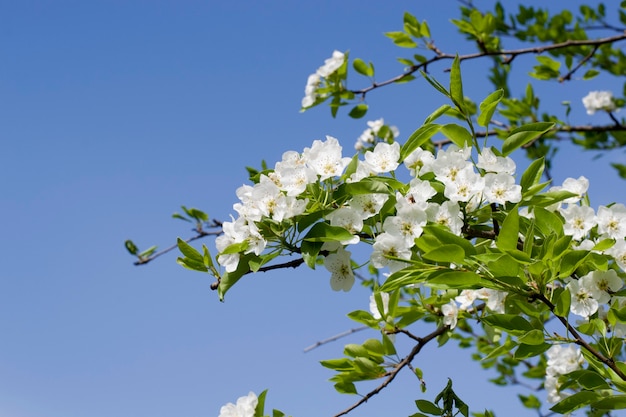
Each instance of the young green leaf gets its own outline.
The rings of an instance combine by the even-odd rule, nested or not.
[[[460,62],[459,57],[460,56],[456,55],[453,61],[450,73],[450,95],[454,103],[461,113],[465,114],[466,112],[464,104],[464,99],[462,83],[460,67]]]
[[[504,95],[504,89],[499,89],[492,93],[488,96],[481,102],[479,107],[480,111],[477,121],[480,126],[487,127],[490,122],[493,115],[499,103]]]
[[[555,123],[545,122],[538,122],[536,123],[527,124],[513,130],[506,139],[502,147],[502,152],[503,156],[507,156],[515,150],[537,139],[554,127]]]

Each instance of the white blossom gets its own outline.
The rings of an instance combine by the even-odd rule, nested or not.
[[[321,77],[316,73],[309,75],[305,88],[305,95],[302,100],[301,104],[302,108],[306,108],[312,106],[316,101],[318,96],[317,93],[317,89],[319,86],[321,79]]]
[[[385,125],[383,117],[376,120],[367,122],[368,128],[364,130],[357,140],[355,144],[355,149],[360,150],[366,147],[370,146],[376,142],[379,131]],[[389,130],[394,139],[399,136],[399,129],[395,126],[388,126]]]
[[[455,301],[460,304],[459,309],[463,310],[467,310],[473,303],[477,298],[477,290],[466,289],[461,291],[461,293],[459,296],[455,297]]]
[[[339,51],[335,50],[330,58],[326,59],[323,66],[319,67],[316,72],[319,76],[326,78],[339,69],[343,65],[345,58],[345,54]]]
[[[351,200],[348,202],[349,206],[358,211],[361,215],[363,219],[369,218],[379,213],[382,207],[388,199],[390,197],[386,194],[375,193],[373,194],[361,194],[353,196]]]
[[[406,208],[396,216],[388,216],[383,223],[383,230],[392,235],[402,237],[405,241],[407,247],[412,247],[416,238],[422,235],[424,225],[426,225],[427,219],[426,212],[418,207],[414,205],[410,208]]]
[[[328,214],[327,217],[330,221],[330,225],[344,228],[345,229],[355,236],[350,240],[341,242],[343,244],[356,244],[360,242],[360,237],[355,235],[363,229],[363,219],[360,213],[356,210],[350,207],[341,207]]]
[[[559,376],[572,372],[581,368],[584,361],[583,357],[579,349],[571,345],[564,347],[561,345],[552,345],[546,353],[547,358],[546,377],[544,385],[547,392],[547,401],[551,403],[556,403],[572,394],[560,390]]]
[[[434,203],[429,203],[426,211],[428,219],[431,222],[445,226],[453,233],[460,236],[463,225],[462,213],[461,212],[458,203],[451,201],[444,201],[441,205]]]
[[[315,140],[311,148],[305,148],[302,155],[306,162],[307,166],[311,168],[318,175],[322,181],[328,178],[341,175],[351,159],[342,157],[342,148],[336,138],[330,136],[326,136],[326,141]]]
[[[446,304],[441,307],[441,311],[443,315],[443,324],[449,326],[450,329],[454,329],[457,323],[458,317],[458,308],[455,302],[452,300]]]
[[[589,187],[589,181],[585,176],[581,176],[577,179],[571,178],[566,178],[563,183],[560,189],[571,192],[577,194],[575,197],[571,197],[562,201],[565,203],[571,204],[579,202],[587,192]]]
[[[512,175],[505,173],[487,173],[484,178],[485,184],[484,192],[483,193],[486,200],[490,203],[495,203],[504,205],[508,202],[515,203],[520,202],[522,197],[521,192],[521,185],[515,184],[515,180]]]
[[[592,290],[589,285],[589,281],[577,280],[571,280],[565,287],[570,290],[571,297],[571,302],[570,311],[573,313],[582,317],[587,318],[593,314],[598,310],[598,302],[592,295]]]
[[[239,397],[236,403],[237,404],[229,403],[221,407],[219,417],[254,417],[256,407],[258,403],[258,398],[254,392],[251,392],[246,396]]]
[[[411,250],[407,246],[404,239],[400,236],[395,236],[388,233],[382,233],[376,237],[375,242],[372,247],[372,252],[370,258],[373,266],[377,268],[382,268],[388,266],[390,271],[395,272],[405,267],[406,263],[394,259],[390,259],[388,257],[406,259],[410,259],[411,255]]]
[[[383,173],[393,171],[398,167],[399,163],[398,161],[400,157],[400,146],[398,142],[394,142],[391,144],[381,142],[375,145],[374,151],[367,151],[364,156],[365,160],[372,168],[375,173]]]
[[[421,148],[418,148],[415,150],[405,158],[403,162],[405,166],[409,169],[411,176],[417,176],[432,171],[432,165],[435,160],[434,155],[429,151],[425,150]]]
[[[503,173],[513,175],[516,169],[516,165],[512,158],[499,156],[494,154],[491,148],[484,148],[478,156],[478,160],[477,167],[486,171],[486,172],[499,173]]]
[[[592,208],[587,206],[581,206],[569,204],[567,208],[560,210],[561,215],[565,218],[564,233],[571,236],[576,240],[580,240],[584,238],[591,228],[596,225],[596,217]]]
[[[582,100],[584,106],[586,110],[588,115],[593,115],[597,111],[603,110],[606,111],[614,111],[616,108],[615,101],[614,103],[612,92],[608,91],[591,91]]]
[[[471,169],[463,169],[454,175],[454,180],[450,180],[445,183],[444,195],[451,201],[456,202],[468,202],[472,201],[475,203],[479,202],[485,187],[485,179]]]
[[[598,303],[603,304],[608,303],[611,297],[611,293],[615,293],[621,289],[623,285],[623,281],[617,274],[615,270],[610,269],[606,271],[593,271],[580,278],[580,280],[585,287],[589,290],[590,294]]]
[[[606,251],[606,253],[612,256],[623,271],[626,271],[626,241],[622,239],[616,241],[615,245]]]
[[[618,240],[626,238],[626,206],[623,204],[615,204],[610,207],[600,206],[598,209],[596,217],[598,225],[598,233],[605,234],[610,238]]]
[[[351,264],[351,252],[347,251],[342,247],[340,246],[335,253],[331,253],[324,258],[324,266],[331,274],[330,284],[332,289],[335,291],[349,291],[352,287],[355,281],[355,279]]]

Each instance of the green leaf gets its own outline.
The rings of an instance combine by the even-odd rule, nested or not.
[[[492,93],[488,96],[481,102],[479,107],[480,111],[477,121],[480,126],[486,127],[488,126],[495,111],[499,103],[504,95],[504,89],[499,89]]]
[[[285,417],[285,413],[279,410],[275,409],[273,409],[272,413],[272,417]]]
[[[379,320],[374,319],[372,315],[368,312],[363,310],[358,310],[348,313],[347,316],[352,320],[364,324],[369,327],[377,329],[379,328]]]
[[[343,195],[351,196],[367,194],[389,194],[389,188],[384,180],[378,177],[366,177],[359,181],[343,184],[333,196],[336,198],[345,196]]]
[[[512,314],[492,314],[482,318],[482,321],[495,328],[504,330],[513,335],[521,335],[534,329],[530,322],[520,316]]]
[[[427,279],[428,284],[433,287],[445,289],[465,289],[472,288],[482,282],[482,278],[476,273],[468,271],[447,271],[439,274],[433,274],[432,278]]]
[[[611,389],[611,387],[607,381],[601,375],[594,371],[586,369],[570,372],[567,376],[569,381],[575,384],[578,384],[587,390],[598,390]],[[565,388],[565,384],[561,387]]]
[[[158,246],[151,246],[151,247],[143,251],[137,255],[137,256],[141,258],[145,258],[150,256],[156,251],[157,247]]]
[[[515,150],[529,143],[543,135],[555,126],[555,123],[545,122],[538,122],[536,123],[527,124],[513,130],[505,140],[502,149],[503,156],[507,156]]]
[[[473,143],[473,138],[471,133],[466,129],[456,124],[447,124],[441,127],[441,131],[447,138],[460,148],[463,148]]]
[[[173,215],[172,213],[172,218],[174,218],[182,220],[187,222],[191,222],[191,220],[185,217],[178,213],[174,213]]]
[[[223,274],[220,280],[218,287],[218,296],[222,302],[226,293],[238,280],[246,274],[250,272],[249,261],[257,256],[251,253],[240,257],[236,270],[232,272],[227,272]]]
[[[617,170],[620,177],[626,179],[626,165],[624,164],[615,163],[611,163],[611,166]]]
[[[400,154],[400,161],[402,161],[415,150],[420,147],[434,136],[441,129],[441,125],[435,124],[425,124],[419,128],[414,132],[410,136],[402,147]]]
[[[130,240],[126,240],[125,242],[125,246],[127,250],[131,255],[136,256],[138,252],[138,249],[134,243]]]
[[[407,48],[414,48],[418,45],[413,41],[409,35],[404,32],[400,32],[396,31],[397,32],[389,32],[385,33],[385,36],[389,37],[397,46]]]
[[[343,394],[357,394],[357,391],[355,386],[354,383],[347,381],[341,381],[336,383],[335,382],[334,388],[335,386],[336,391]]]
[[[592,249],[594,251],[598,251],[602,252],[607,250],[614,246],[616,242],[612,239],[604,239],[596,243]]]
[[[264,415],[264,409],[267,390],[265,390],[259,394],[257,398],[258,398],[258,400],[256,408],[255,407],[254,417],[263,417]]]
[[[584,406],[597,402],[603,398],[599,393],[588,391],[581,391],[574,394],[564,399],[556,404],[549,410],[562,414],[568,413]]]
[[[530,188],[530,187],[539,183],[543,174],[545,165],[545,158],[541,157],[531,163],[522,175],[520,182],[522,189],[522,193],[527,192]]]
[[[517,247],[519,236],[519,218],[518,207],[514,206],[507,215],[503,223],[496,241],[496,246],[503,251],[511,251],[517,249]]]
[[[540,355],[546,351],[552,346],[548,343],[544,343],[539,345],[535,345],[521,344],[515,352],[514,354],[514,358],[521,360],[533,357]]]
[[[560,264],[559,278],[566,278],[573,274],[576,270],[585,260],[589,256],[590,252],[583,250],[569,250],[563,257]]]
[[[543,234],[544,236],[548,236],[554,234],[558,237],[563,236],[563,222],[560,217],[553,212],[547,210],[541,207],[534,207],[533,212],[534,216],[536,225]]]
[[[558,296],[556,300],[555,308],[554,310],[554,314],[560,317],[568,317],[570,309],[571,303],[571,294],[568,289],[564,289]]]
[[[614,395],[603,399],[592,404],[593,407],[602,410],[626,409],[626,395]]]
[[[423,412],[429,414],[437,416],[441,416],[443,411],[441,408],[429,401],[425,400],[416,400],[415,402],[418,409]]]
[[[437,109],[433,112],[425,119],[424,124],[425,125],[432,123],[435,120],[446,113],[446,112],[452,108],[449,104],[444,104]]]
[[[600,72],[594,69],[589,69],[591,70],[587,70],[583,76],[584,81],[585,80],[588,80],[596,77],[596,76],[600,74]]]
[[[545,339],[543,331],[537,329],[533,329],[525,333],[518,337],[518,342],[522,344],[531,345],[542,345],[545,341]]]
[[[463,249],[459,246],[452,244],[447,244],[441,246],[422,255],[423,258],[434,262],[440,262],[449,263],[462,264],[465,258],[465,253]]]
[[[367,113],[368,109],[368,105],[364,103],[361,103],[352,108],[348,115],[351,117],[356,119],[361,118]]]
[[[353,370],[354,368],[353,364],[351,359],[346,358],[341,358],[337,359],[323,360],[319,362],[323,366],[330,369],[342,372],[347,371]]]
[[[450,95],[454,103],[461,113],[465,114],[466,112],[464,104],[464,99],[462,83],[460,67],[460,62],[459,57],[457,54],[454,59],[451,67],[450,76]]]
[[[353,66],[356,71],[361,74],[366,76],[371,77],[374,75],[374,71],[373,67],[371,63],[369,65],[359,58],[356,58],[353,62]]]
[[[202,255],[196,249],[191,246],[186,242],[179,237],[177,240],[177,245],[181,253],[187,258],[191,259],[200,263],[204,266],[204,259]]]
[[[436,225],[427,225],[423,227],[425,234],[421,238],[427,238],[431,235],[436,238],[439,243],[444,244],[451,244],[456,245],[462,247],[464,251],[466,256],[476,255],[476,249],[472,243],[466,239],[462,237],[456,235],[450,232],[446,228]]]
[[[541,401],[535,396],[531,394],[529,396],[525,396],[520,394],[518,394],[519,399],[526,408],[535,409],[539,410],[541,406]]]
[[[325,222],[318,222],[311,228],[304,238],[305,241],[314,242],[340,241],[344,241],[352,239],[353,235],[348,231],[341,227],[332,226]]]
[[[200,262],[196,260],[188,258],[179,258],[181,257],[177,258],[177,263],[182,266],[188,269],[201,272],[207,272],[207,268],[204,264],[203,262]]]
[[[420,71],[420,73],[429,84],[431,84],[434,88],[445,96],[449,98],[451,98],[451,96],[447,89],[440,83],[434,78],[430,76],[426,73],[424,71]]]

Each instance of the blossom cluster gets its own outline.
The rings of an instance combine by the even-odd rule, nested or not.
[[[236,403],[237,404],[229,403],[221,407],[219,417],[253,417],[258,403],[258,398],[254,392],[248,392],[250,393],[246,396],[239,397]]]
[[[328,77],[343,65],[345,58],[345,54],[339,51],[335,50],[330,58],[326,59],[324,65],[320,66],[316,71],[308,77],[305,89],[305,95],[302,100],[301,107],[306,108],[312,106],[316,101],[319,96],[318,93],[318,88],[323,79]]]
[[[547,358],[546,377],[544,384],[547,394],[547,400],[551,403],[557,403],[571,394],[569,392],[560,390],[559,376],[566,374],[580,369],[584,362],[580,349],[577,348],[572,345],[565,346],[557,344],[550,347],[546,353]]]
[[[385,138],[380,138],[380,133],[385,125],[384,119],[381,118],[376,120],[367,122],[368,128],[366,128],[360,136],[355,144],[355,149],[358,151],[368,148],[373,147],[379,138],[384,140]],[[399,129],[395,126],[389,126],[388,128],[389,136],[391,136],[389,139],[393,140],[399,136]]]
[[[465,237],[468,222],[476,221],[479,211],[487,205],[504,207],[509,210],[522,201],[522,188],[515,180],[516,165],[513,160],[488,147],[473,156],[471,148],[452,145],[435,153],[419,147],[402,159],[399,143],[379,142],[359,158],[344,157],[338,140],[328,135],[325,140],[316,140],[301,152],[287,151],[273,168],[259,174],[253,185],[243,185],[237,191],[239,202],[232,206],[239,216],[223,224],[223,234],[217,238],[218,262],[229,272],[237,271],[242,255],[253,253],[259,256],[273,246],[291,251],[300,247],[308,230],[320,223],[346,231],[340,238],[324,240],[319,252],[325,269],[329,271],[331,288],[336,291],[350,291],[355,281],[352,253],[347,247],[363,242],[372,245],[368,263],[376,269],[385,269],[393,275],[422,256],[416,244],[428,225],[439,225],[453,235]],[[592,316],[605,314],[603,306],[613,304],[626,305],[626,298],[614,295],[624,287],[618,268],[626,271],[626,206],[619,204],[600,206],[596,211],[587,205],[585,198],[590,182],[584,177],[566,179],[563,183],[548,190],[554,193],[565,191],[570,193],[545,209],[552,212],[563,222],[563,234],[570,237],[572,248],[611,256],[609,268],[591,271],[579,277],[574,274],[552,285],[564,287],[571,296],[571,313],[589,320]],[[460,312],[473,313],[479,300],[487,313],[504,314],[507,292],[488,288],[478,288],[446,293],[446,303],[436,307],[442,323],[452,329],[457,326]],[[545,384],[549,401],[556,402],[568,395],[560,391],[559,377],[580,367],[582,363],[580,351],[556,345],[547,352],[548,364]],[[374,295],[370,299],[370,309],[373,319],[380,320],[388,314],[390,294],[381,291],[379,304]],[[372,180],[387,185],[337,197],[335,191],[351,184],[371,184]],[[226,405],[222,417],[243,415],[238,405]],[[310,213],[316,216],[311,226],[299,230],[298,221]],[[531,207],[523,207],[518,214],[531,220],[536,214]],[[618,323],[613,326],[616,336],[626,334],[626,326]],[[408,179],[400,184],[397,175],[408,175]],[[247,407],[251,400],[242,400],[241,407]],[[407,172],[396,172],[403,165]]]
[[[616,110],[617,107],[612,94],[610,91],[592,91],[582,99],[583,104],[587,112],[587,114],[592,115],[599,111],[605,111],[610,112]]]

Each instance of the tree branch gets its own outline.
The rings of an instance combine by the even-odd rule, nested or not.
[[[423,338],[417,338],[418,341],[409,354],[400,362],[394,368],[383,382],[376,388],[365,395],[357,402],[348,408],[333,417],[339,417],[347,414],[361,405],[365,403],[372,397],[377,394],[393,381],[393,380],[402,369],[410,364],[414,358],[428,342],[448,331],[449,327],[447,326],[442,326]]]
[[[502,55],[506,57],[503,64],[509,64],[516,56],[527,54],[539,54],[548,51],[561,49],[574,46],[593,46],[597,48],[604,44],[614,43],[626,39],[626,32],[615,36],[596,39],[573,40],[569,40],[559,43],[548,45],[508,50],[486,51],[458,56],[460,61],[469,60],[490,56]],[[364,96],[368,92],[381,87],[398,82],[422,69],[426,69],[431,64],[443,60],[450,60],[454,59],[456,55],[445,53],[436,48],[433,43],[427,46],[435,52],[436,56],[419,64],[409,67],[407,71],[401,74],[384,81],[375,83],[362,89],[356,90],[350,90],[353,94]]]

